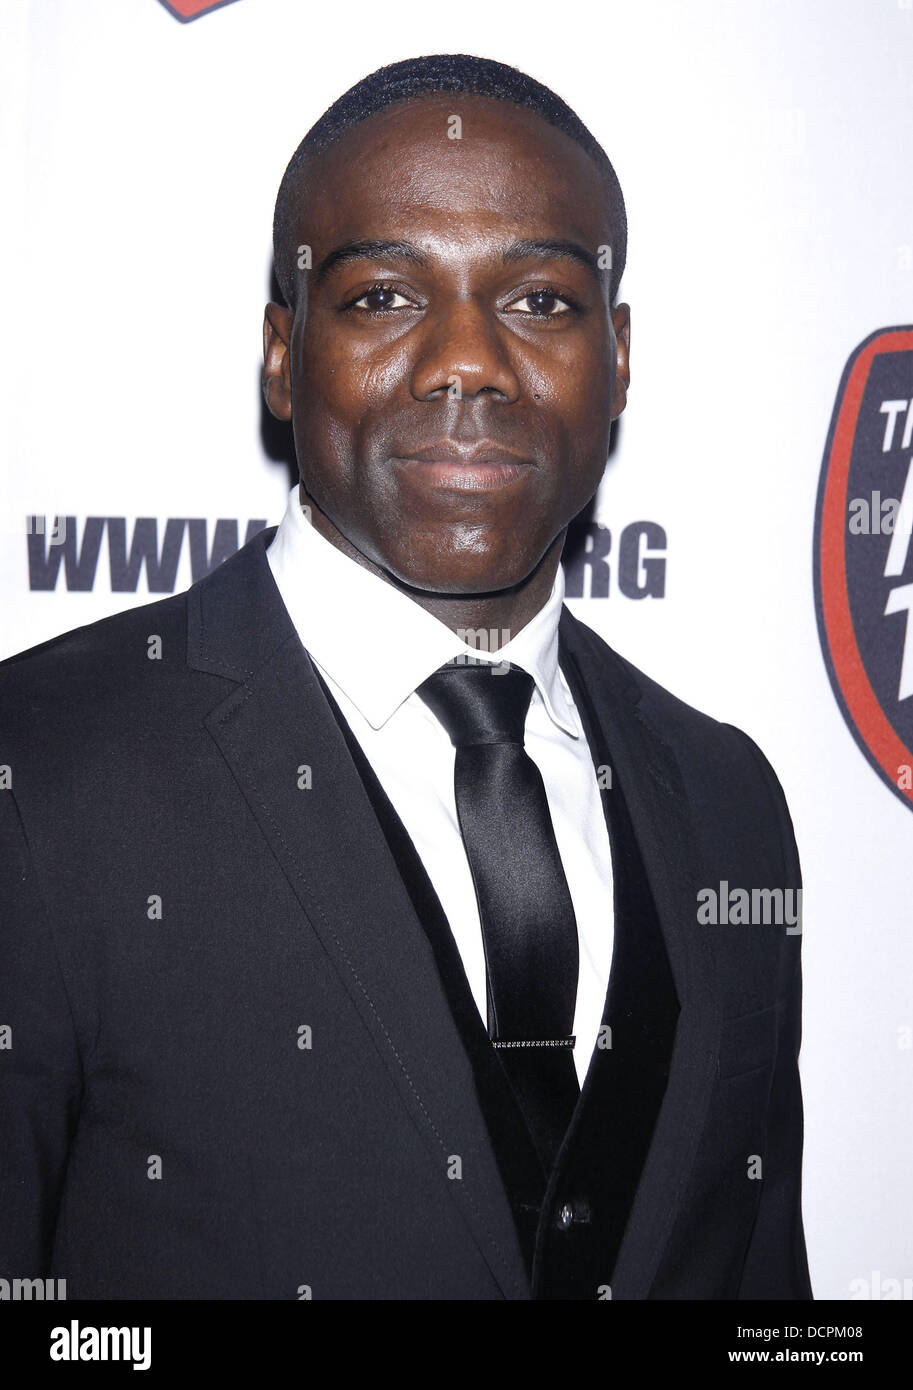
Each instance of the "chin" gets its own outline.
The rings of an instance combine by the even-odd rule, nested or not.
[[[521,584],[535,568],[535,561],[507,560],[502,551],[500,555],[462,553],[457,555],[436,557],[433,563],[416,565],[413,559],[400,565],[387,564],[388,572],[405,585],[426,592],[444,595],[478,595],[503,591]]]

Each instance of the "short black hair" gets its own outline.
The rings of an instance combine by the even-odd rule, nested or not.
[[[594,161],[602,175],[606,188],[612,236],[611,254],[610,303],[614,303],[626,259],[627,219],[621,187],[607,154],[573,110],[551,90],[518,69],[496,61],[463,54],[446,54],[411,58],[387,65],[360,80],[337,99],[308,131],[289,162],[279,188],[274,211],[273,240],[276,279],[289,307],[295,308],[297,296],[297,240],[301,230],[296,224],[297,195],[303,166],[308,159],[330,145],[346,131],[393,103],[442,92],[450,92],[491,97],[530,109],[577,142]]]

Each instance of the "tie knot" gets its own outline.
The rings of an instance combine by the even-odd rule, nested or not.
[[[455,746],[498,743],[515,743],[523,746],[526,716],[534,688],[533,677],[519,667],[479,663],[465,664],[458,660],[442,667],[419,686],[416,691],[443,725]]]

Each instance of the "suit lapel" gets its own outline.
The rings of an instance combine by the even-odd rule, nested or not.
[[[564,609],[560,631],[564,664],[575,672],[611,750],[613,773],[624,790],[627,809],[657,912],[680,1011],[668,1062],[668,1075],[645,1160],[633,1196],[612,1279],[613,1298],[646,1299],[673,1224],[697,1144],[713,1084],[719,1027],[711,961],[702,936],[694,930],[698,885],[695,875],[699,857],[698,844],[689,820],[688,800],[675,755],[639,709],[640,691],[617,656],[591,631]],[[630,938],[617,943],[604,1020],[626,1008],[625,989],[636,986],[636,975],[624,964],[624,951],[635,945]],[[592,1084],[581,1097],[579,1124],[586,1120],[586,1106],[600,1104],[599,1053],[594,1056]],[[617,922],[617,929],[636,933],[637,922]],[[616,963],[623,972],[616,981]],[[619,1097],[631,1092],[623,1085]]]
[[[236,688],[211,711],[206,723],[301,906],[303,923],[317,934],[361,1017],[448,1190],[505,1298],[529,1298],[529,1287],[509,1205],[475,1091],[470,1063],[451,1014],[432,951],[350,754],[276,588],[265,554],[273,529],[259,535],[188,594],[188,664],[231,680]],[[462,1178],[447,1178],[452,1155],[461,1159]]]

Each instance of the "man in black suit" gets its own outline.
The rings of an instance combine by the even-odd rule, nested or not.
[[[264,389],[271,411],[292,424],[302,478],[285,518],[185,593],[76,630],[5,663],[2,670],[0,1012],[0,1276],[66,1278],[69,1298],[810,1299],[800,1206],[800,871],[787,805],[770,765],[746,735],[690,709],[633,668],[564,608],[560,558],[568,524],[594,494],[629,383],[627,306],[615,303],[627,236],[621,191],[604,151],[560,99],[513,69],[466,56],[397,63],[356,85],[317,123],[291,161],[276,204],[276,269],[287,303],[266,308]]]

